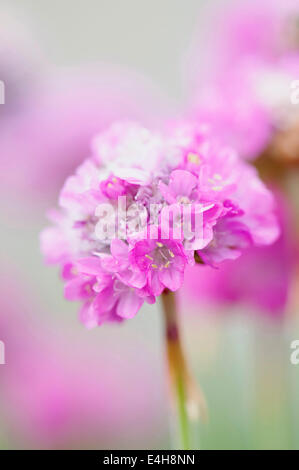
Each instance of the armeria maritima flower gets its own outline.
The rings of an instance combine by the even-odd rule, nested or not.
[[[279,137],[279,157],[285,156],[288,160],[294,161],[299,156],[293,141],[297,142],[299,113],[298,108],[291,101],[292,83],[299,77],[299,46],[298,23],[299,8],[297,0],[243,0],[242,2],[231,0],[223,9],[211,15],[210,21],[205,20],[209,28],[204,35],[201,24],[199,40],[195,41],[190,59],[190,79],[193,83],[193,92],[191,97],[190,110],[193,118],[208,121],[217,135],[225,144],[232,145],[243,157],[254,160],[270,143],[274,137]],[[291,142],[284,143],[285,134],[291,137]]]
[[[91,157],[80,166],[75,174],[67,179],[60,195],[60,211],[50,213],[54,226],[45,230],[42,235],[42,247],[48,262],[60,264],[65,285],[65,296],[70,300],[80,301],[82,305],[80,316],[83,323],[88,327],[94,327],[108,321],[119,321],[134,317],[144,302],[153,303],[164,290],[176,291],[183,285],[185,268],[197,261],[214,266],[224,259],[236,259],[246,246],[271,244],[278,237],[278,228],[273,211],[273,197],[259,179],[255,170],[237,157],[234,151],[221,147],[213,142],[204,127],[190,123],[179,123],[166,135],[151,132],[137,124],[128,122],[119,122],[93,140]]]

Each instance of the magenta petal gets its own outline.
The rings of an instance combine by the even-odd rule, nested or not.
[[[94,308],[98,315],[100,316],[105,313],[109,312],[114,306],[116,302],[117,298],[112,294],[114,294],[113,290],[113,286],[111,285],[103,290],[97,294],[93,302]]]
[[[205,248],[212,241],[213,237],[213,228],[208,225],[204,227],[203,233],[199,234],[196,234],[193,240],[189,242],[186,243],[186,249],[191,250],[201,250]]]
[[[111,254],[116,258],[123,258],[121,259],[127,260],[128,258],[128,246],[124,241],[117,239],[113,239],[110,246]]]
[[[160,281],[159,276],[157,271],[155,271],[149,273],[149,279],[150,293],[155,296],[159,296],[162,292],[164,290],[164,286],[163,285]]]
[[[73,279],[72,279],[65,284],[64,289],[64,294],[66,299],[73,301],[81,300],[90,296],[91,287],[89,281],[81,277],[77,277]]]
[[[80,311],[79,316],[80,321],[84,324],[86,328],[90,329],[95,327],[98,326],[98,319],[92,303],[86,302],[88,303],[83,304],[83,305]]]
[[[145,297],[145,301],[149,304],[154,304],[156,301],[156,297],[152,295],[151,296],[147,296]]]
[[[93,286],[93,290],[98,293],[102,291],[106,288],[111,284],[111,274],[105,273],[99,273],[96,277],[96,282]]]
[[[102,272],[101,261],[98,257],[87,257],[85,258],[79,259],[75,264],[75,266],[80,273],[89,275],[93,275],[95,276]]]
[[[162,195],[166,201],[170,204],[175,203],[176,201],[176,199],[169,188],[165,183],[161,182],[159,184],[159,189]]]
[[[102,266],[104,270],[110,273],[113,273],[118,271],[119,269],[119,261],[112,256],[108,255],[104,257],[103,257],[101,261]]]
[[[134,290],[135,289],[127,289],[120,297],[118,302],[116,311],[119,316],[123,318],[133,318],[141,307],[144,301],[144,299],[138,296]]]
[[[184,274],[183,271],[175,269],[164,269],[159,272],[159,277],[164,286],[173,291],[174,291],[178,290],[181,286],[183,282],[184,278]]]
[[[193,174],[188,171],[184,170],[174,170],[171,174],[169,187],[172,193],[179,196],[189,196],[194,188],[197,184],[197,178]]]
[[[147,280],[147,276],[146,272],[133,272],[128,282],[129,285],[140,289],[144,287],[145,285]]]

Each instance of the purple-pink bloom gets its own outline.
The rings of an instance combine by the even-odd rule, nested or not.
[[[89,152],[90,142],[94,134],[107,127],[116,119],[128,118],[144,120],[149,123],[158,121],[167,111],[168,106],[149,80],[132,72],[119,68],[99,67],[82,67],[65,71],[51,66],[37,63],[38,67],[32,64],[28,57],[27,63],[21,55],[22,48],[17,44],[7,42],[0,52],[0,67],[12,76],[4,77],[6,89],[6,104],[1,109],[0,152],[1,185],[8,191],[22,193],[21,197],[38,195],[38,200],[44,203],[58,191],[66,177],[72,173]],[[36,70],[36,76],[30,77],[28,71]],[[19,52],[11,55],[11,49]],[[10,103],[14,107],[9,111]],[[17,84],[20,89],[15,90]]]
[[[209,20],[205,16],[206,28],[200,27],[201,39],[196,38],[190,60],[193,86],[189,114],[193,119],[206,123],[222,145],[232,146],[243,159],[253,160],[259,157],[277,135],[293,128],[299,120],[298,107],[291,103],[291,83],[299,74],[299,50],[297,21],[299,9],[296,1],[249,0],[245,1],[231,1],[220,11],[214,11]],[[294,268],[294,242],[289,235],[284,215],[285,208],[280,195],[276,201],[281,232],[279,239],[271,246],[263,245],[273,230],[272,215],[265,219],[263,215],[268,204],[273,205],[264,191],[264,187],[250,174],[256,170],[248,168],[237,176],[237,197],[233,199],[229,193],[225,205],[228,211],[214,228],[214,238],[210,245],[202,250],[200,255],[203,262],[219,269],[205,268],[195,276],[192,268],[188,268],[186,276],[186,290],[202,299],[232,302],[243,302],[257,306],[263,311],[270,312],[273,316],[283,313],[287,300]],[[248,198],[248,181],[254,186],[253,198]],[[231,166],[230,177],[234,175],[234,165]],[[240,251],[244,253],[237,261]],[[205,47],[201,47],[203,38]]]
[[[125,121],[115,124],[93,140],[92,154],[65,183],[60,196],[60,211],[52,213],[54,228],[46,229],[42,235],[42,247],[48,262],[60,264],[65,285],[65,296],[70,300],[81,301],[80,319],[89,328],[105,323],[134,317],[144,302],[153,303],[164,290],[178,291],[183,284],[186,267],[193,264],[197,256],[205,263],[215,266],[224,260],[237,258],[247,246],[273,244],[279,233],[274,213],[274,202],[271,194],[259,179],[256,171],[240,159],[234,151],[223,147],[202,127],[190,122],[177,123],[164,134],[154,133],[138,124]]]
[[[193,53],[190,54],[190,61],[193,87],[188,113],[194,118],[209,124],[222,143],[233,146],[246,159],[254,159],[266,148],[275,133],[291,127],[298,119],[298,107],[292,105],[290,98],[290,85],[299,75],[299,57],[298,34],[296,20],[299,11],[298,2],[291,0],[284,2],[277,0],[246,0],[241,3],[233,0],[220,11],[214,12],[206,22],[209,26],[203,35],[203,28],[200,28],[201,39],[195,40]],[[199,44],[204,37],[204,48]],[[201,56],[200,51],[204,52]]]
[[[184,170],[176,170],[171,173],[168,186],[161,182],[159,187],[162,194],[165,200],[170,204],[178,202],[179,203],[190,203],[192,200],[197,199],[197,189],[198,181],[195,175],[188,171]]]

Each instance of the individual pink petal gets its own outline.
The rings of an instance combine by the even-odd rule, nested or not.
[[[183,283],[184,277],[183,271],[173,268],[167,268],[169,269],[164,269],[159,272],[159,277],[160,281],[164,284],[164,286],[173,291],[175,291],[179,289]]]
[[[162,195],[166,201],[167,202],[170,204],[176,203],[176,195],[171,192],[173,191],[170,191],[169,186],[162,182],[160,182],[159,185],[159,189]]]
[[[192,191],[197,184],[197,177],[188,171],[182,170],[175,170],[171,173],[169,187],[172,193],[178,196],[184,196],[189,197]]]
[[[120,263],[117,259],[112,256],[108,255],[101,257],[101,265],[104,270],[110,273],[113,273],[118,272],[118,271],[120,267]]]
[[[137,295],[134,289],[128,288],[120,297],[117,306],[116,312],[120,317],[129,319],[134,317],[137,313],[141,307],[144,301],[145,300]]]
[[[65,285],[64,290],[64,294],[66,299],[74,301],[85,299],[89,297],[90,296],[91,288],[90,281],[78,276],[73,279],[69,280]]]
[[[164,288],[163,284],[161,282],[157,271],[156,270],[154,271],[149,272],[149,289],[151,294],[155,296],[158,296],[163,292]]]
[[[129,259],[128,258],[128,253],[129,249],[127,244],[123,241],[118,239],[112,239],[110,247],[111,253],[114,257],[118,259],[121,258],[125,260]]]
[[[84,274],[96,276],[102,272],[103,271],[100,258],[93,256],[95,257],[88,257],[79,259],[75,264],[76,269],[81,273]]]
[[[133,287],[139,288],[143,288],[145,286],[147,279],[147,277],[146,272],[142,272],[134,271],[133,272],[129,278],[128,280],[128,284]]]
[[[84,324],[84,325],[87,329],[91,329],[97,326],[98,326],[98,318],[92,302],[87,302],[85,303],[84,303],[80,310],[79,315],[80,322]]]
[[[99,316],[99,318],[105,314],[109,313],[114,306],[116,302],[117,298],[114,295],[113,289],[113,285],[110,285],[103,290],[97,294],[93,302],[93,305],[96,312]]]

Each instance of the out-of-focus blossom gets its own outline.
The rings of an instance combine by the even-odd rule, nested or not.
[[[195,266],[186,270],[186,281],[181,294],[181,300],[188,303],[196,301],[197,305],[203,307],[207,303],[214,305],[232,305],[237,303],[253,307],[259,312],[265,313],[274,318],[279,318],[284,314],[289,297],[289,291],[298,257],[290,213],[286,203],[282,196],[277,194],[276,200],[277,204],[277,216],[280,224],[281,234],[278,240],[270,246],[247,248],[239,259],[234,261],[226,260],[216,269],[206,266]]]
[[[134,316],[145,301],[151,303],[166,289],[177,291],[182,286],[186,265],[194,265],[194,256],[200,258],[204,263],[214,265],[223,260],[238,257],[246,246],[271,244],[278,237],[278,228],[273,211],[273,197],[259,179],[255,170],[238,158],[233,151],[219,146],[198,126],[191,123],[178,123],[170,133],[164,135],[151,132],[137,124],[128,122],[119,122],[93,140],[93,155],[79,167],[75,175],[68,178],[60,195],[61,210],[51,214],[55,225],[42,233],[42,248],[48,261],[60,264],[65,282],[65,294],[68,299],[82,301],[81,320],[87,327],[94,327],[108,321],[120,321]],[[125,197],[123,209],[130,215],[123,219],[119,214],[119,200],[117,196]],[[118,233],[110,231],[117,226]]]
[[[6,190],[33,196],[37,194],[41,201],[57,192],[66,177],[84,158],[88,152],[90,140],[94,133],[107,126],[114,120],[125,116],[134,119],[142,119],[155,126],[154,120],[153,105],[157,108],[156,116],[161,116],[167,107],[159,93],[149,81],[128,71],[112,68],[93,67],[62,71],[48,68],[48,76],[40,80],[38,91],[30,96],[26,106],[1,123],[0,136],[0,150],[1,184]]]
[[[254,160],[270,148],[271,157],[295,159],[298,154],[298,149],[294,151],[294,137],[299,121],[299,108],[291,103],[291,82],[299,76],[299,64],[298,3],[292,0],[285,2],[260,0],[238,2],[232,1],[220,12],[215,12],[211,17],[214,26],[202,36],[208,46],[201,48],[202,54],[200,58],[200,39],[195,40],[191,58],[194,92],[192,98],[191,115],[199,120],[206,120],[223,143],[234,146],[243,158]],[[218,270],[205,269],[194,276],[194,271],[189,270],[187,274],[186,290],[191,296],[193,292],[199,293],[197,298],[213,300],[219,303],[232,303],[242,302],[256,306],[261,310],[276,316],[284,313],[294,270],[295,256],[295,245],[289,224],[290,217],[281,196],[277,200],[281,231],[281,236],[274,245],[267,247],[252,247],[246,250],[244,256],[235,262],[225,261]],[[287,143],[284,135],[289,136]],[[213,40],[207,40],[212,34]]]
[[[121,345],[112,349],[109,344],[92,346],[75,338],[68,340],[66,335],[54,334],[49,324],[41,324],[40,319],[41,310],[27,294],[23,295],[18,288],[18,298],[14,297],[17,276],[11,276],[8,269],[5,275],[1,274],[0,337],[5,345],[5,365],[1,366],[0,382],[1,386],[0,397],[1,427],[10,439],[11,445],[20,445],[26,448],[39,448],[102,447],[113,438],[115,443],[122,440],[128,444],[131,435],[130,426],[134,429],[141,418],[144,435],[140,440],[150,438],[150,434],[158,418],[153,411],[159,408],[159,397],[155,392],[157,376],[152,368],[149,348],[143,343],[142,354],[137,357],[132,344],[127,348],[125,361],[121,359]],[[109,346],[109,359],[106,350]],[[24,280],[18,284],[24,286]]]

